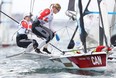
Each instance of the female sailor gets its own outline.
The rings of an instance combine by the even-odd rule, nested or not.
[[[33,21],[32,27],[32,31],[36,36],[41,38],[44,39],[42,43],[41,41],[41,43],[38,47],[38,49],[41,49],[44,45],[43,51],[47,52],[47,53],[51,54],[52,53],[48,51],[47,47],[47,43],[51,40],[53,39],[53,38],[56,34],[55,35],[56,31],[52,28],[51,23],[53,19],[53,14],[57,14],[60,10],[61,8],[60,4],[56,3],[57,4],[52,4],[51,3],[50,8],[47,8],[42,11],[34,22]],[[47,22],[49,25],[50,26],[44,26]],[[38,52],[40,52],[39,50]]]
[[[37,44],[36,40],[32,39],[30,39],[29,40],[28,35],[31,30],[32,26],[31,20],[31,16],[29,15],[25,15],[23,20],[21,22],[20,27],[19,25],[20,29],[17,33],[16,40],[17,46],[24,48],[27,48],[32,42],[33,46],[32,47],[36,49],[38,46],[38,42]]]

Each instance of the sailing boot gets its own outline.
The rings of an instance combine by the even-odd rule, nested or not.
[[[43,53],[39,50],[41,49],[36,48],[35,51],[35,52],[39,53]]]
[[[41,49],[36,48],[39,46],[33,45],[34,49],[36,53],[43,53],[39,50]]]
[[[47,48],[43,48],[43,51],[49,53],[47,54],[51,54],[51,52],[49,52]]]
[[[41,49],[36,48],[38,47],[38,42],[37,44],[36,40],[33,40],[33,47],[35,51],[35,52],[39,53],[43,53],[39,50]]]

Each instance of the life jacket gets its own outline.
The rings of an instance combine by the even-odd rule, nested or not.
[[[21,25],[23,28],[30,29],[32,28],[32,23],[30,22],[25,21],[27,20],[22,20],[21,23]]]
[[[39,20],[41,25],[43,25],[43,24],[51,22],[53,19],[53,11],[51,9],[47,8],[48,9],[45,9],[39,14],[38,19]]]
[[[18,30],[18,34],[27,34],[27,31],[31,29],[32,27],[32,23],[30,22],[25,21],[27,20],[22,20],[21,23],[22,24],[18,27],[21,27],[19,31]]]

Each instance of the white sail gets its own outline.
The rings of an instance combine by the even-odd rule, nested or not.
[[[94,29],[99,30],[98,28],[100,19],[98,18],[100,18],[99,15],[98,7],[96,1],[97,0],[92,0],[90,4],[91,7],[89,7],[89,11],[92,12],[90,11],[95,12],[97,13],[90,14],[86,16],[85,17],[84,19],[86,20],[84,22],[86,23],[85,26],[86,31],[90,34],[88,35],[93,38],[93,42],[94,41],[99,41],[99,33],[98,35],[99,31],[94,31],[96,30]],[[113,9],[112,9],[114,6],[114,0],[109,0],[111,1],[107,0],[102,0],[101,5],[100,3],[101,10],[103,21],[104,26],[105,34],[107,38],[108,45],[110,45],[110,31],[111,19],[112,15],[110,14],[109,16],[108,12],[112,12],[113,14]],[[96,42],[98,43],[100,42]],[[101,27],[101,24],[100,25]]]
[[[116,15],[112,15],[111,24],[111,28],[110,26],[112,33],[111,31],[111,36],[116,34],[115,32],[116,24]],[[116,0],[115,0],[114,4],[115,3],[113,10],[113,12],[116,12]]]
[[[110,32],[110,39],[111,45],[115,45],[116,41],[115,43],[116,38],[116,34],[115,31],[116,27],[115,22],[116,24],[116,13],[115,15],[116,9],[116,0],[113,0],[108,2],[107,0],[107,6],[110,2],[110,7],[107,9],[110,10],[115,13],[111,13],[113,14],[109,16],[110,28],[109,26]],[[112,7],[112,5],[113,5],[113,6]]]
[[[102,1],[100,5],[101,9],[101,11],[103,22],[104,28],[104,32],[106,36],[108,45],[110,45],[110,28],[109,30],[110,27],[108,18],[108,14],[106,1]],[[104,39],[104,41],[105,41],[105,40]],[[105,42],[104,43],[105,45]]]

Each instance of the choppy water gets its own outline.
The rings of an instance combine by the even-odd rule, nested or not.
[[[116,64],[115,63],[113,64],[108,64],[107,70],[104,72],[91,71],[77,70],[71,70],[63,68],[64,67],[57,64],[53,64],[55,63],[49,61],[49,59],[38,56],[36,53],[30,54],[25,54],[17,56],[10,58],[6,58],[6,56],[14,54],[20,52],[22,49],[19,48],[15,46],[15,47],[4,48],[0,48],[0,78],[80,78],[78,77],[83,78],[101,78],[99,77],[104,78],[115,78],[116,76],[116,66],[115,68]]]
[[[36,53],[30,54],[24,54],[17,56],[16,56],[12,58],[6,58],[6,56],[19,53],[23,51],[23,49],[19,48],[16,45],[15,47],[1,48],[0,49],[0,78],[80,78],[101,78],[116,78],[116,63],[110,64],[108,64],[107,70],[104,72],[89,71],[79,70],[71,70],[65,69],[62,65],[51,62],[48,58],[40,56],[39,57]],[[61,41],[57,42],[54,38],[53,42],[55,45],[56,46],[61,49],[64,50],[66,49],[66,46],[63,45],[68,45],[68,43],[70,39],[72,34],[73,34],[75,26],[74,23],[70,23],[70,21],[67,25],[66,22],[58,23],[56,21],[55,26],[55,27],[59,36],[60,36]],[[52,48],[51,46],[51,51],[54,50],[53,46]],[[76,39],[80,37],[76,37],[75,40],[78,41],[78,40]],[[15,42],[15,38],[14,36],[14,40]]]

